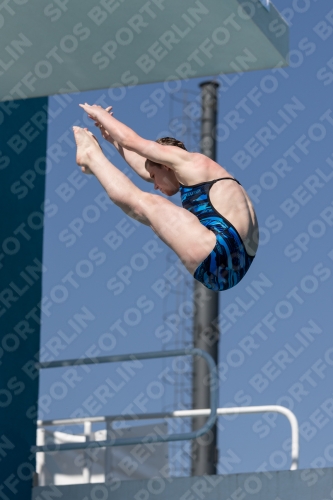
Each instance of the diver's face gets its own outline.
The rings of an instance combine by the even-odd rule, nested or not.
[[[164,165],[160,165],[150,161],[151,160],[146,160],[145,166],[147,170],[154,182],[154,188],[160,190],[164,195],[171,196],[175,194],[179,191],[179,183],[175,175],[173,170],[168,167]]]

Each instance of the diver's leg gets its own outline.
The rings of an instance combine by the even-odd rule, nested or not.
[[[106,158],[90,133],[78,127],[74,127],[75,138],[77,145],[77,163],[83,167],[91,170],[101,183],[112,200],[116,204],[127,214],[144,224],[149,225],[160,238],[164,242],[175,252],[192,275],[201,262],[210,254],[216,243],[215,234],[202,225],[195,215],[158,195],[147,193],[141,190],[136,186]]]

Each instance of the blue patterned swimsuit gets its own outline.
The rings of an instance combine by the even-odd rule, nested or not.
[[[221,180],[229,179],[241,184],[235,179],[227,177],[190,186],[185,186],[180,184],[181,199],[183,207],[195,215],[204,226],[215,233],[216,237],[216,245],[212,251],[199,266],[195,271],[194,278],[202,283],[208,288],[215,291],[221,291],[229,289],[239,283],[246,273],[253,261],[254,257],[249,255],[246,250],[239,234],[235,227],[213,207],[209,194],[211,188],[214,183]]]

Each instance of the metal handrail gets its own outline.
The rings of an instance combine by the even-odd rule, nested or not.
[[[34,446],[30,449],[33,453],[80,449],[94,448],[138,444],[143,444],[149,442],[162,442],[188,440],[195,439],[208,432],[213,426],[217,417],[218,383],[217,367],[212,357],[203,350],[195,348],[166,351],[161,351],[135,354],[98,357],[93,359],[87,358],[75,359],[59,361],[36,363],[35,365],[37,369],[53,368],[71,366],[106,363],[145,359],[153,359],[171,357],[177,357],[187,355],[195,355],[203,357],[207,362],[210,374],[209,378],[210,384],[210,399],[211,407],[208,411],[208,418],[206,422],[202,427],[195,431],[184,433],[150,436],[148,440],[145,436],[129,438],[121,438],[112,440],[98,441],[91,441],[84,443],[79,443],[53,444],[41,446]]]
[[[200,409],[198,410],[179,410],[171,412],[155,413],[149,413],[138,415],[119,415],[111,416],[85,417],[68,419],[46,420],[37,422],[38,427],[54,426],[59,425],[78,425],[87,422],[95,423],[125,420],[153,420],[165,418],[173,418],[205,416],[210,414],[210,409]],[[264,406],[217,408],[217,415],[220,416],[224,415],[262,413],[270,412],[279,413],[285,416],[289,421],[291,428],[291,465],[290,470],[297,470],[299,459],[299,428],[297,419],[292,411],[285,407],[277,405],[264,405]]]

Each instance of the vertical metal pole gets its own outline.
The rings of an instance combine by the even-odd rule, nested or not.
[[[218,328],[214,322],[218,316],[218,304],[219,294],[208,289],[195,279],[194,284],[194,320],[193,343],[194,347],[204,350],[211,355],[216,363],[218,362],[218,341],[219,335]],[[215,131],[217,118],[217,93],[218,83],[212,82],[205,82],[200,85],[201,89],[202,109],[201,134],[201,153],[216,161],[216,135]],[[216,474],[217,456],[217,428],[215,424],[211,431],[192,443],[192,475],[209,475]],[[195,356],[193,362],[193,409],[210,408],[209,373],[205,361]],[[207,417],[197,417],[192,420],[192,430],[196,430],[206,423]]]

